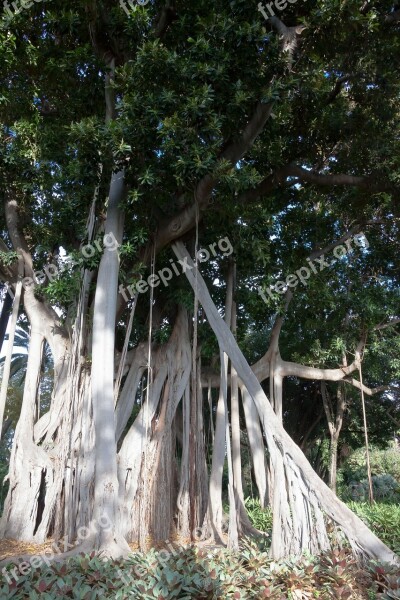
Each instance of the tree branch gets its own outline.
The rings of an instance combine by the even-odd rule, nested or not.
[[[340,238],[321,249],[316,249],[309,255],[309,259],[312,260],[330,252],[337,246],[342,244],[355,235],[355,234],[360,232],[363,227],[370,225],[382,224],[385,221],[379,220],[368,220],[370,221],[361,222],[351,228],[344,234]]]
[[[23,260],[21,277],[24,276],[32,278],[32,284],[24,287],[24,305],[31,324],[34,316],[40,325],[41,331],[51,347],[51,348],[56,363],[58,359],[64,358],[66,345],[69,340],[68,335],[64,327],[61,326],[59,317],[52,307],[46,303],[38,300],[35,296],[33,279],[34,271],[32,257],[29,251],[26,239],[19,229],[18,224],[18,205],[16,199],[12,196],[5,201],[5,212],[8,231],[15,251],[19,253]]]
[[[391,24],[395,23],[400,20],[400,9],[398,9],[387,15],[385,17],[385,22]]]
[[[281,40],[281,51],[287,55],[288,68],[290,71],[293,63],[293,57],[298,45],[298,38],[306,27],[307,26],[302,25],[287,27],[277,16],[273,16],[268,19],[271,24],[277,31]]]
[[[339,78],[336,82],[335,86],[329,95],[327,99],[325,104],[328,105],[332,103],[340,93],[342,90],[345,83],[354,78],[359,77],[359,75],[356,75],[348,74]]]
[[[123,57],[118,46],[118,41],[110,36],[109,18],[106,11],[101,9],[95,0],[89,0],[84,7],[88,18],[89,31],[93,49],[98,58],[108,64],[114,59],[118,65],[122,64]]]
[[[245,204],[258,199],[260,197],[265,196],[281,185],[286,186],[294,185],[292,181],[286,182],[287,178],[290,176],[291,170],[291,165],[288,165],[277,170],[269,175],[259,184],[255,187],[244,192],[238,197],[238,203]]]
[[[177,12],[175,7],[173,1],[167,0],[166,4],[161,10],[156,22],[154,34],[156,38],[163,39],[167,31],[172,22],[177,19]]]
[[[297,176],[300,181],[304,181],[322,186],[348,186],[359,187],[363,189],[367,189],[373,191],[384,191],[392,188],[392,184],[386,183],[388,182],[379,183],[370,176],[357,176],[345,174],[322,174],[311,171],[297,165],[293,164],[290,167],[290,176]]]
[[[400,421],[399,421],[393,417],[389,411],[386,414],[395,425],[400,429]]]
[[[369,388],[363,384],[363,385],[357,380],[353,378],[349,379],[344,377],[343,382],[347,383],[360,390],[362,389],[365,394],[369,396],[372,396],[379,393],[387,390],[390,389],[390,385],[383,385],[373,389]]]
[[[337,186],[346,186],[357,187],[371,191],[383,191],[393,189],[393,185],[387,182],[378,182],[371,176],[357,176],[345,174],[320,174],[300,167],[292,162],[270,174],[259,184],[255,188],[247,190],[239,196],[238,201],[242,204],[257,200],[260,197],[265,196],[279,186],[288,187],[301,182],[306,182],[326,187]]]
[[[323,402],[323,405],[327,419],[328,423],[329,430],[331,435],[333,435],[335,430],[334,425],[334,418],[332,406],[330,399],[329,393],[327,389],[326,382],[322,380],[321,385],[321,390]]]
[[[229,161],[232,165],[236,164],[252,146],[257,137],[261,134],[267,121],[271,115],[272,107],[271,103],[266,104],[259,101],[256,107],[253,115],[245,127],[242,133],[236,141],[231,143],[223,150],[218,157],[220,161],[225,160]],[[185,208],[177,215],[160,224],[156,242],[156,251],[159,251],[172,241],[180,237],[193,228],[196,220],[196,205],[193,203]],[[217,178],[212,174],[206,174],[199,182],[195,190],[195,194],[199,211],[204,210],[207,206],[214,188],[217,182]],[[146,258],[149,251],[147,248]]]
[[[376,326],[375,326],[374,330],[381,330],[387,328],[392,327],[400,323],[400,318],[393,318],[392,320],[387,323],[380,324]]]

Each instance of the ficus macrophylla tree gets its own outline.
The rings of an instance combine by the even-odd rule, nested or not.
[[[1,35],[2,86],[0,174],[3,206],[0,277],[15,289],[23,280],[22,309],[31,326],[23,403],[14,435],[8,476],[9,488],[0,525],[1,536],[43,543],[48,537],[76,539],[81,526],[94,532],[81,547],[114,557],[129,553],[129,542],[139,542],[142,548],[175,535],[237,545],[241,535],[258,535],[245,512],[241,457],[241,425],[246,428],[261,504],[271,503],[274,518],[271,551],[275,558],[307,549],[316,553],[329,547],[328,522],[351,543],[356,553],[394,562],[394,555],[322,482],[285,428],[285,377],[360,387],[356,375],[368,347],[367,340],[384,324],[382,344],[398,316],[395,309],[398,177],[395,172],[398,80],[386,66],[398,41],[394,24],[384,19],[391,8],[361,10],[356,1],[345,4],[340,21],[331,0],[318,7],[292,5],[282,17],[265,22],[250,3],[238,0],[228,4],[150,2],[127,14],[109,1],[73,2],[67,9],[59,1],[21,13]],[[316,273],[305,285],[264,302],[256,288],[297,271],[307,259],[319,259],[363,231],[370,244]],[[44,342],[50,346],[54,363],[54,384],[49,411],[37,413]],[[192,264],[198,250],[226,236],[235,253]],[[364,384],[366,393],[394,383],[397,367],[390,360]],[[239,344],[264,326],[267,335],[255,362],[241,352]],[[66,263],[62,248],[75,259],[58,277],[39,282],[34,274],[50,264]],[[155,273],[174,262],[172,250],[185,269],[163,284]],[[229,531],[223,529],[223,472],[226,459],[228,467]],[[119,248],[99,250],[98,239],[113,234]],[[146,291],[130,298],[120,292],[120,285],[140,291],[140,280],[146,280]],[[310,337],[320,342],[320,352],[305,347]],[[90,255],[78,250],[91,244],[96,250]],[[90,527],[103,521],[110,527]]]

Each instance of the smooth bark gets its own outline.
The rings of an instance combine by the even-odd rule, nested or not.
[[[22,290],[22,281],[20,280],[16,283],[16,288],[13,306],[11,318],[7,351],[4,364],[2,378],[0,394],[0,440],[1,438],[1,434],[5,408],[7,396],[10,374],[12,357],[14,346],[14,342],[19,310]]]
[[[307,549],[315,550],[316,546],[322,549],[330,547],[325,530],[323,513],[342,529],[352,546],[354,551],[384,561],[400,564],[398,557],[343,503],[333,493],[316,474],[302,452],[285,431],[274,412],[257,379],[237,345],[229,327],[225,324],[212,300],[202,277],[197,272],[198,297],[221,347],[229,356],[239,376],[253,398],[258,410],[274,465],[274,470],[277,474],[281,468],[285,469],[291,480],[297,487],[289,486],[283,507],[274,502],[274,528],[272,544],[272,550],[274,557],[282,556]],[[292,503],[298,489],[303,508],[300,514],[296,509],[292,521],[286,522],[288,515],[286,508],[287,502]],[[195,267],[183,244],[177,241],[173,246],[174,252],[179,259],[186,258],[190,266]],[[194,281],[194,271],[186,271],[186,276],[193,287]],[[283,493],[283,486],[279,486],[279,492]],[[311,540],[316,533],[317,539]],[[279,521],[278,527],[275,520]]]

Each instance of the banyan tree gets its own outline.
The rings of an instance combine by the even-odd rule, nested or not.
[[[391,303],[397,276],[390,266],[394,255],[384,258],[385,236],[395,240],[398,185],[395,172],[398,78],[386,65],[397,43],[396,20],[385,20],[386,11],[347,2],[340,21],[333,2],[325,0],[321,8],[294,4],[267,22],[250,2],[151,2],[127,11],[109,1],[76,1],[67,7],[56,0],[49,5],[36,5],[20,14],[1,34],[2,69],[1,196],[3,205],[0,276],[14,300],[10,328],[14,332],[19,314],[29,320],[30,337],[22,404],[13,437],[8,479],[9,488],[0,525],[1,537],[41,543],[50,537],[76,539],[80,528],[107,521],[111,527],[96,527],[82,546],[113,556],[125,555],[133,541],[143,546],[177,536],[237,546],[242,536],[263,535],[249,521],[244,498],[242,443],[246,435],[259,501],[273,510],[272,556],[324,551],[335,541],[350,543],[355,553],[394,562],[396,557],[316,474],[304,453],[285,430],[285,378],[341,383],[370,395],[376,392],[357,378],[376,316],[363,317],[362,305],[377,291],[368,275],[380,269],[387,278],[382,290],[382,314],[388,324],[396,315]],[[295,337],[296,320],[320,314],[344,288],[352,291],[342,325],[354,343],[338,350],[336,364],[304,365],[297,356],[281,355],[281,340],[287,321]],[[312,264],[316,266],[305,283],[262,298],[258,289]],[[50,407],[41,412],[40,391],[44,348],[51,349],[54,376]],[[266,330],[262,356],[252,365],[241,343],[263,321]],[[324,257],[359,234],[360,242],[330,265]],[[371,386],[390,384],[384,372]],[[326,336],[336,335],[327,318]],[[229,515],[222,507],[226,487]]]

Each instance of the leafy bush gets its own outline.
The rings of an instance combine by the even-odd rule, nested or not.
[[[395,552],[400,555],[400,505],[392,504],[382,504],[376,503],[372,505],[368,503],[349,502],[347,506],[354,512],[368,525],[375,534]]]
[[[380,501],[396,502],[400,500],[400,486],[394,477],[390,474],[372,475],[372,483],[374,499]],[[369,495],[369,483],[367,479],[365,479],[359,482],[351,482],[347,488],[342,494],[345,499],[349,499],[363,501],[368,499]]]
[[[262,509],[259,500],[255,498],[249,497],[245,499],[245,506],[249,517],[252,524],[255,528],[259,530],[267,533],[272,531],[272,512],[270,508]]]
[[[379,592],[371,598],[378,598],[381,600],[398,600],[400,597],[400,579],[398,571],[392,568],[388,569],[372,560],[369,566],[369,570],[373,577],[374,581],[374,587]]]
[[[195,546],[171,548],[167,551],[154,551],[133,554],[125,561],[102,561],[97,557],[80,555],[64,563],[57,563],[37,568],[31,566],[26,575],[20,575],[16,582],[11,575],[11,582],[2,577],[0,585],[0,599],[55,600],[59,598],[79,600],[113,599],[168,600],[254,599],[298,600],[302,598],[335,598],[359,600],[392,600],[400,597],[400,570],[370,561],[361,571],[348,549],[330,551],[319,557],[305,556],[276,561],[270,560],[267,543],[244,540],[238,553],[222,549],[199,548]],[[353,503],[348,505],[387,545],[400,555],[400,505]],[[257,499],[247,498],[245,502],[252,524],[261,531],[270,532],[272,528],[272,516],[270,508],[262,510]]]
[[[59,598],[81,600],[111,599],[116,600],[138,599],[142,600],[241,599],[253,599],[298,600],[308,598],[334,598],[358,600],[377,599],[388,600],[399,597],[399,570],[371,562],[364,570],[360,569],[349,552],[345,550],[329,552],[318,558],[307,556],[272,562],[267,553],[260,552],[254,543],[246,542],[237,554],[224,549],[215,550],[192,547],[177,549],[165,557],[162,552],[134,553],[125,561],[103,561],[93,555],[89,556],[80,555],[64,563],[57,563],[39,568],[31,568],[26,575],[21,575],[17,582],[0,584],[0,598],[19,600],[55,600]]]
[[[371,448],[370,455],[371,472],[375,476],[386,474],[391,475],[400,485],[400,449],[394,444],[389,448],[384,450],[376,448]],[[343,483],[344,486],[348,486],[352,482],[361,482],[367,478],[365,448],[360,448],[350,455],[338,471],[338,481]]]

